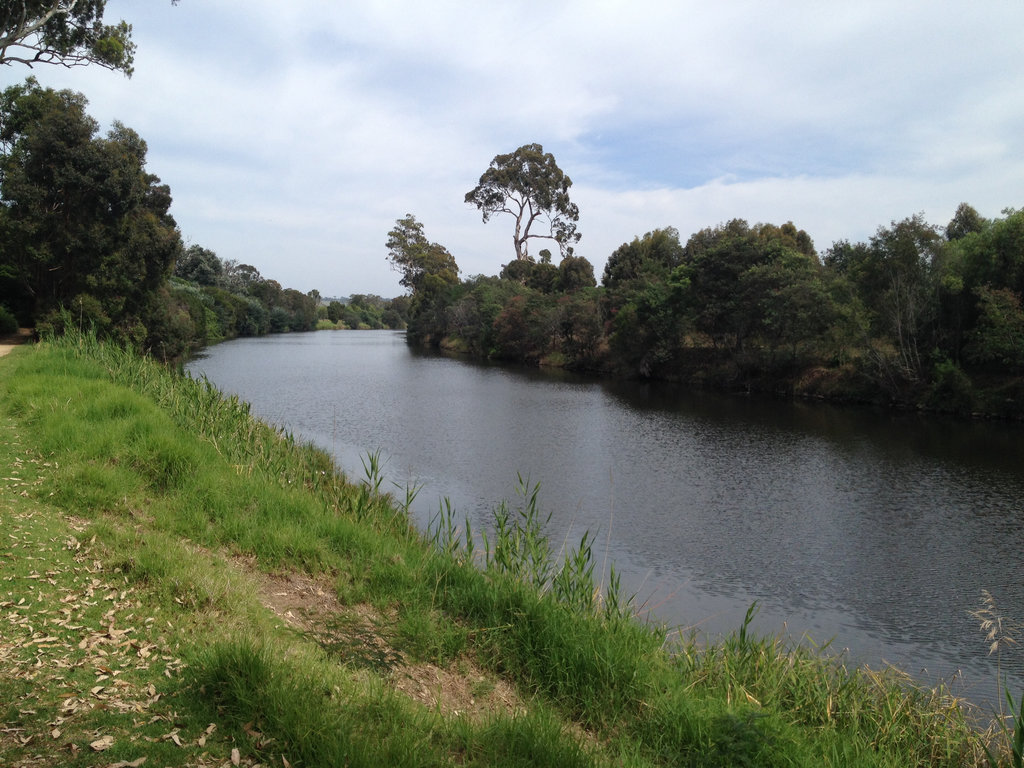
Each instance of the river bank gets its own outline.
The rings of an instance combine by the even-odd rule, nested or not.
[[[888,409],[897,412],[915,411],[923,413],[948,414],[977,420],[1024,421],[1024,377],[975,372],[970,378],[955,366],[939,364],[933,380],[885,388],[859,364],[850,361],[841,365],[766,366],[753,355],[745,362],[715,349],[691,349],[677,353],[672,362],[644,372],[610,363],[608,350],[602,347],[602,352],[580,360],[557,353],[525,359],[498,359],[500,363],[545,369],[559,369],[611,380],[661,382],[698,390],[717,392],[737,396],[761,395],[782,399]],[[413,345],[472,362],[491,361],[491,357],[456,336],[415,340]]]
[[[985,765],[972,714],[942,692],[916,689],[899,673],[872,671],[748,632],[748,622],[721,645],[703,649],[680,640],[669,655],[657,628],[637,623],[613,588],[594,600],[585,540],[563,567],[529,523],[528,507],[484,555],[468,551],[453,519],[424,538],[408,523],[407,502],[381,493],[381,478],[372,469],[362,482],[343,483],[326,455],[252,419],[245,403],[111,348],[80,338],[20,350],[0,363],[0,418],[4,419],[3,461],[12,468],[0,489],[7,544],[0,552],[5,579],[0,627],[1,709],[0,756],[10,765],[129,765],[146,756],[163,764],[393,765]]]

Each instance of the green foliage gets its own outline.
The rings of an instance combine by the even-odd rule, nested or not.
[[[412,292],[408,315],[410,338],[425,340],[439,340],[445,333],[444,313],[459,283],[459,269],[453,256],[441,245],[428,241],[424,233],[423,226],[411,213],[396,221],[396,225],[389,233],[387,242],[388,258],[394,268],[402,273],[400,283]]]
[[[958,413],[971,413],[974,407],[975,399],[971,380],[957,364],[945,357],[935,363],[929,388],[924,403],[934,410]]]
[[[344,305],[337,301],[332,301],[328,305],[327,312],[328,319],[333,323],[337,323],[341,321],[344,310]]]
[[[424,233],[423,226],[411,213],[397,220],[394,228],[389,232],[387,241],[388,259],[396,270],[402,273],[400,284],[410,290],[414,296],[433,293],[458,282],[458,267],[453,257],[443,246],[428,241]]]
[[[534,143],[522,146],[513,152],[495,156],[487,170],[482,174],[476,187],[465,194],[465,203],[473,205],[480,210],[485,223],[496,213],[510,214],[515,220],[513,240],[516,260],[528,258],[528,241],[532,238],[552,239],[557,243],[563,256],[571,256],[582,235],[575,230],[579,215],[578,207],[568,198],[572,181],[557,165],[553,155],[543,151],[542,145]],[[533,225],[539,220],[548,225],[548,233],[532,232]]]
[[[189,282],[204,286],[212,286],[222,282],[224,274],[224,265],[214,252],[199,245],[191,245],[180,255],[175,264],[174,275]]]
[[[145,327],[158,309],[153,302],[158,289],[166,283],[182,243],[170,213],[170,190],[145,169],[147,145],[135,132],[116,122],[104,138],[97,135],[97,124],[85,112],[86,100],[79,94],[42,88],[31,78],[24,85],[8,87],[0,98],[2,158],[0,226],[4,236],[4,265],[0,283],[17,314],[33,324],[65,307],[82,315],[87,308],[97,329],[103,332],[117,328],[122,339],[142,341],[146,335]]]
[[[657,281],[666,279],[670,272],[682,263],[684,252],[679,240],[679,233],[674,227],[668,227],[647,232],[642,238],[636,237],[629,243],[625,243],[613,252],[606,263],[603,275],[602,283],[611,292],[627,286],[636,280]]]
[[[556,287],[559,292],[566,293],[574,293],[578,291],[596,286],[596,281],[592,264],[583,257],[568,255],[562,259],[558,266],[558,275]]]
[[[945,235],[948,240],[959,240],[969,235],[981,232],[985,227],[985,220],[973,207],[966,203],[960,203],[953,217],[945,229]]]
[[[967,354],[970,360],[984,366],[992,366],[1013,372],[1024,372],[1024,313],[1020,297],[1008,288],[994,288],[982,286],[975,290],[979,304],[979,317],[968,343]]]
[[[1019,299],[1024,293],[1024,212],[1007,209],[1004,218],[986,222],[964,204],[943,236],[919,214],[880,228],[868,243],[835,242],[819,259],[810,236],[791,222],[780,225],[733,220],[695,233],[682,246],[675,228],[656,229],[619,246],[606,262],[601,287],[594,286],[592,267],[587,260],[569,255],[555,268],[547,257],[515,259],[504,266],[497,277],[474,276],[463,283],[445,281],[441,290],[414,294],[410,339],[487,358],[609,372],[634,377],[677,380],[729,389],[801,394],[917,406],[960,413],[981,409],[1004,416],[1015,409],[1012,380],[1024,367],[1024,318]],[[421,236],[417,221],[405,220]]]
[[[0,304],[0,335],[8,335],[17,332],[19,325],[16,317],[4,306]]]
[[[684,274],[694,297],[694,323],[696,329],[711,338],[715,345],[740,352],[752,341],[769,337],[776,344],[795,344],[794,333],[804,337],[815,335],[818,329],[805,327],[809,320],[806,305],[815,300],[804,294],[818,292],[820,281],[819,266],[809,237],[791,223],[778,227],[768,224],[748,225],[744,220],[732,220],[724,225],[698,232],[689,239],[684,250]],[[804,290],[794,289],[780,294],[780,288],[802,284]]]
[[[103,24],[106,0],[81,0],[71,3],[54,0],[28,0],[20,3],[4,3],[0,8],[0,64],[23,63],[32,66],[37,63],[58,64],[68,67],[92,64],[131,75],[135,46],[131,39],[131,26],[124,21],[111,25]]]

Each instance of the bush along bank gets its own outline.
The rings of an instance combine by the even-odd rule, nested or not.
[[[591,263],[581,256],[568,255],[557,265],[547,256],[517,258],[492,277],[476,275],[460,281],[454,259],[441,245],[418,238],[394,238],[390,260],[405,274],[402,284],[411,289],[409,340],[479,357],[594,371],[618,376],[672,381],[733,392],[757,392],[1012,419],[1024,419],[1024,212],[1006,208],[1003,218],[986,220],[965,203],[945,228],[933,226],[918,214],[882,227],[866,242],[839,241],[819,254],[808,233],[789,222],[779,225],[735,219],[694,233],[683,243],[674,227],[659,228],[625,243],[609,255],[598,286]]]
[[[202,765],[285,765],[984,766],[986,746],[1011,759],[1010,742],[994,727],[982,733],[974,714],[942,690],[919,689],[897,671],[870,671],[780,638],[754,637],[745,624],[721,642],[707,647],[688,637],[667,642],[664,629],[637,621],[615,582],[596,584],[591,538],[562,553],[546,540],[535,487],[496,509],[493,527],[478,539],[444,504],[426,535],[411,527],[407,510],[416,489],[389,494],[372,455],[364,479],[348,483],[324,453],[252,418],[245,403],[129,353],[86,337],[73,336],[14,351],[0,362],[0,450],[7,474],[0,485],[0,513],[7,539],[0,548],[0,762],[9,765]]]

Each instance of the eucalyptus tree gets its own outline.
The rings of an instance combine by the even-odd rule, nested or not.
[[[550,239],[557,243],[563,256],[572,255],[574,245],[582,238],[576,227],[579,217],[578,207],[568,198],[572,181],[558,166],[552,154],[544,152],[541,144],[526,144],[511,153],[496,155],[480,178],[477,186],[466,194],[465,202],[479,208],[485,223],[495,214],[509,214],[515,219],[513,243],[517,261],[528,259],[528,241],[532,238]],[[534,230],[534,225],[540,223],[541,231]]]
[[[131,26],[123,21],[110,25],[103,23],[106,0],[7,0],[0,3],[0,64],[20,63],[32,66],[39,63],[64,65],[68,67],[94,64],[131,75],[135,48],[131,38]]]
[[[132,76],[135,46],[131,39],[132,26],[122,20],[115,24],[105,24],[103,20],[107,0],[0,0],[0,64],[20,63],[32,67],[36,64],[52,64],[70,67],[93,64]],[[171,5],[177,5],[180,0],[171,0]]]

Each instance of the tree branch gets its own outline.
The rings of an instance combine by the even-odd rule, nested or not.
[[[80,0],[67,0],[66,5],[62,5],[61,0],[55,0],[49,10],[43,13],[38,20],[27,24],[27,3],[23,0],[21,17],[17,25],[10,34],[0,38],[0,61],[6,61],[5,50],[12,45],[18,45],[17,41],[21,40],[36,33],[57,14],[69,14]]]

